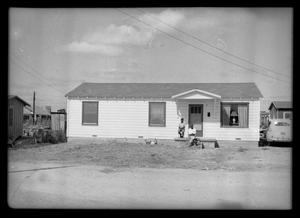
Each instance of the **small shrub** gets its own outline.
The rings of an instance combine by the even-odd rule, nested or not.
[[[50,141],[47,141],[53,144],[57,144],[58,143],[57,136],[56,137],[55,132],[51,132],[48,137],[49,137],[48,140]]]
[[[57,131],[57,140],[60,142],[66,142],[66,137],[64,132],[60,130],[61,131]]]

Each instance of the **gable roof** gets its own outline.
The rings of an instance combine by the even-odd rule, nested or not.
[[[160,98],[170,98],[175,95],[195,89],[203,90],[207,92],[214,93],[215,95],[219,95],[223,98],[256,98],[263,97],[261,93],[257,87],[254,83],[83,83],[65,95],[67,97],[95,97],[118,98]]]
[[[288,101],[273,101],[270,106],[269,109],[269,111],[272,107],[273,104],[275,108],[278,109],[292,109],[292,102]]]
[[[29,106],[31,105],[19,97],[15,95],[8,95],[8,99],[14,99],[15,98],[22,102],[24,105],[25,107],[26,105]]]
[[[192,93],[196,93],[202,95],[200,94],[204,94],[204,97],[209,98],[213,97],[214,98],[221,98],[221,96],[220,95],[216,95],[216,94],[201,90],[197,89],[193,89],[182,93],[177,94],[172,96],[171,98],[177,98],[185,96]]]

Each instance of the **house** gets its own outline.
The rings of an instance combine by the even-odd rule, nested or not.
[[[51,124],[51,108],[52,107],[48,106],[44,108],[36,105],[35,108],[36,120],[36,124],[40,124],[46,126],[50,126]],[[33,109],[30,107],[24,107],[24,124],[33,124]]]
[[[23,110],[24,106],[30,106],[28,103],[19,97],[15,95],[9,95],[8,98],[8,137],[14,140],[20,136],[24,135],[23,134]]]
[[[257,87],[254,83],[83,83],[65,95],[67,99],[67,137],[83,137],[144,138],[173,139],[178,137],[178,126],[181,118],[184,118],[187,130],[192,123],[196,129],[196,135],[201,137],[214,138],[218,140],[234,140],[259,141],[260,111],[260,99],[262,95]],[[185,131],[185,138],[187,135],[187,131]]]
[[[269,108],[270,114],[270,119],[291,119],[292,121],[292,102],[288,101],[274,101],[270,104]]]

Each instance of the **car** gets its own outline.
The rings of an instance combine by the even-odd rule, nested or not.
[[[270,143],[272,143],[276,142],[280,143],[284,142],[289,143],[292,141],[292,124],[290,119],[273,119],[269,121],[269,124],[268,128],[263,131],[260,132],[260,146],[265,145],[270,145]]]

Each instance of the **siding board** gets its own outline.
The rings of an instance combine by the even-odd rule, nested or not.
[[[214,137],[220,140],[234,140],[238,138],[249,141],[259,141],[259,117],[260,105],[259,101],[243,101],[249,103],[249,128],[220,128],[220,100],[203,100],[175,101],[166,101],[166,127],[148,127],[148,111],[149,107],[148,102],[154,99],[137,101],[125,100],[99,100],[98,115],[98,126],[85,126],[81,125],[82,119],[82,100],[72,99],[67,99],[67,113],[68,111],[67,133],[68,137],[91,137],[96,134],[99,137],[119,137],[137,138],[142,135],[145,138],[171,139],[177,137],[177,127],[182,116],[187,124],[188,120],[188,105],[196,103],[203,104],[204,111],[203,118],[203,137]],[[206,115],[210,112],[210,118]],[[160,98],[159,102],[163,102]],[[186,124],[186,131],[188,127]]]

